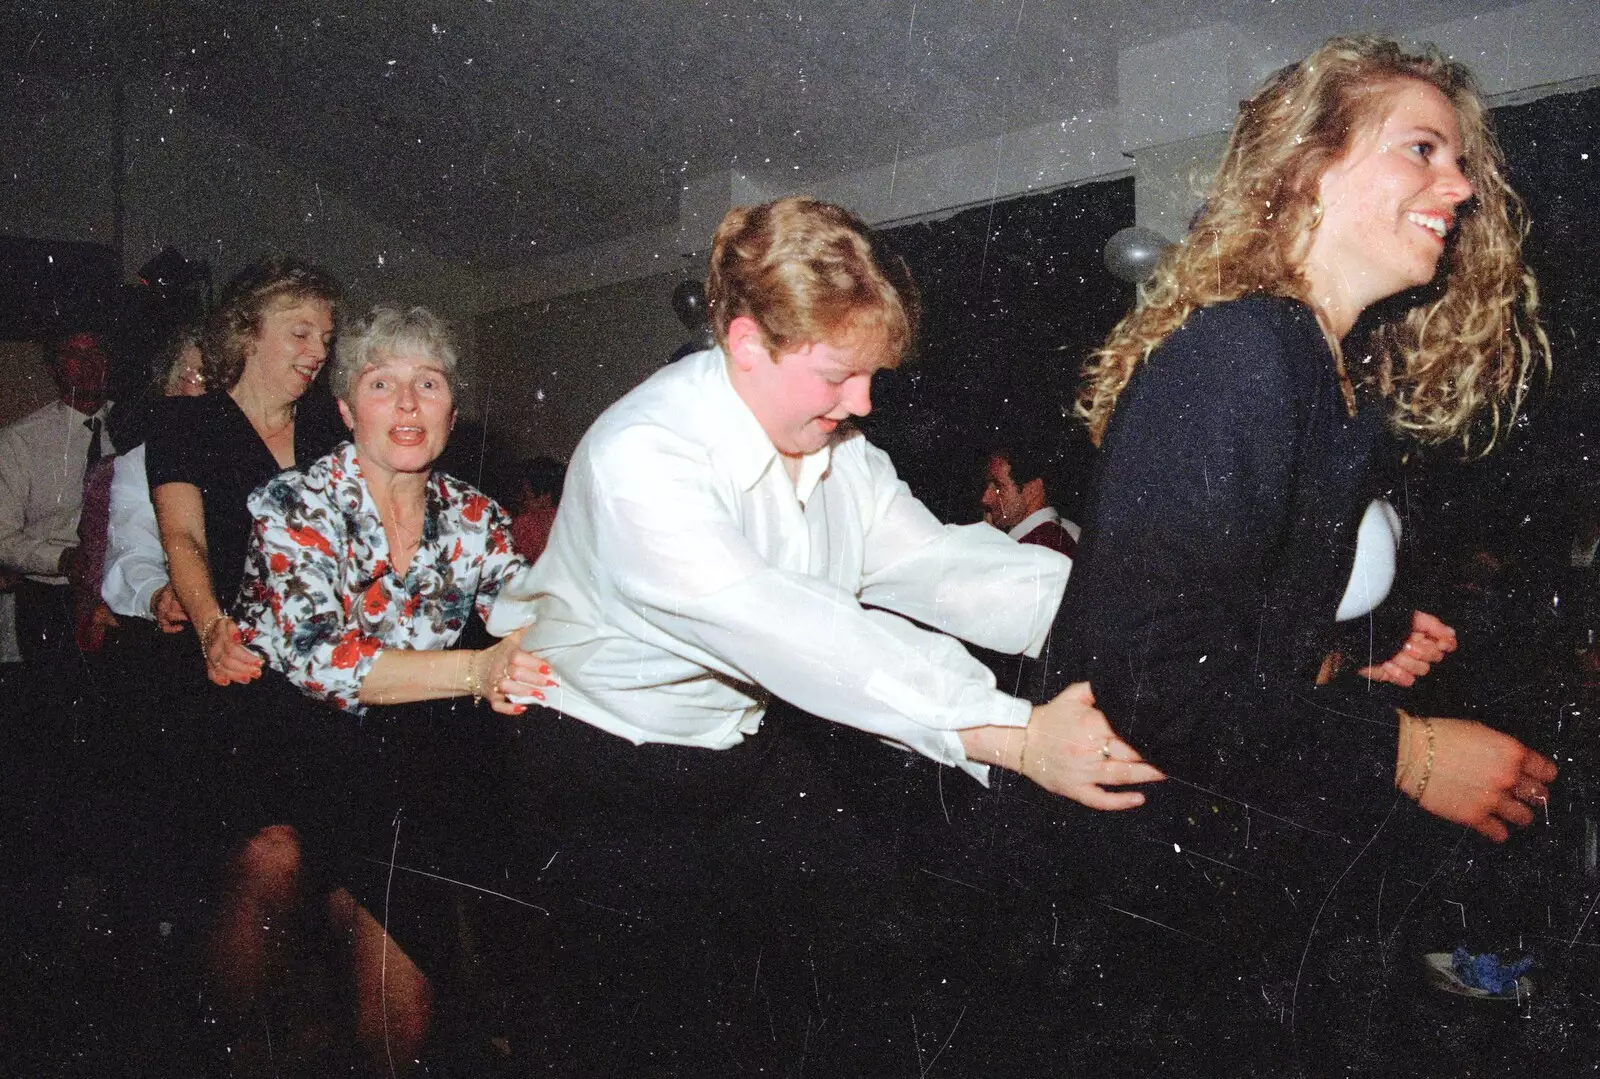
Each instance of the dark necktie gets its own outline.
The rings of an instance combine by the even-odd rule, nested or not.
[[[91,433],[91,441],[87,451],[86,468],[91,467],[103,456],[102,437],[102,420],[98,415],[84,421],[84,425]]]

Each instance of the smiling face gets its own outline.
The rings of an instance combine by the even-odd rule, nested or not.
[[[340,412],[352,432],[363,471],[372,483],[404,473],[426,473],[443,450],[455,420],[452,390],[444,372],[430,356],[396,355],[380,352],[374,362],[361,372],[350,389],[349,400],[339,401]]]
[[[1370,304],[1433,280],[1459,208],[1473,193],[1461,169],[1462,142],[1455,110],[1438,88],[1405,78],[1388,90],[1381,122],[1355,137],[1345,155],[1326,170],[1318,183],[1323,217],[1311,234],[1303,269],[1312,287],[1312,298],[1342,334]]]
[[[834,342],[821,341],[803,344],[773,355],[754,319],[741,315],[728,326],[730,378],[737,393],[750,409],[779,453],[788,458],[798,458],[824,449],[841,422],[853,416],[865,416],[871,411],[870,388],[872,375],[884,364],[877,343],[856,333],[845,333]]]
[[[297,400],[311,385],[326,360],[333,335],[332,308],[323,300],[281,302],[262,313],[260,331],[247,347],[243,380],[247,381],[272,398],[291,402]]]

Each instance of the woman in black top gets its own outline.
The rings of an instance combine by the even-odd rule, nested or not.
[[[210,679],[219,686],[250,681],[259,675],[262,661],[240,643],[238,629],[229,613],[243,572],[252,522],[246,503],[249,494],[279,472],[327,453],[338,440],[339,432],[331,423],[304,422],[297,405],[328,357],[343,290],[329,274],[296,258],[279,256],[248,267],[229,282],[206,327],[203,344],[203,376],[210,393],[175,405],[150,437],[147,459],[149,481],[173,588],[198,633]]]
[[[198,751],[209,760],[216,814],[232,838],[251,837],[231,858],[228,890],[213,928],[211,966],[224,994],[242,1009],[249,1007],[270,953],[265,926],[293,907],[300,859],[284,806],[326,790],[327,753],[312,745],[272,687],[239,688],[260,678],[263,660],[243,644],[231,611],[243,575],[253,520],[246,502],[251,493],[282,471],[324,456],[340,439],[337,425],[306,414],[299,404],[328,357],[343,290],[328,273],[293,257],[276,256],[246,268],[228,283],[204,330],[202,373],[210,393],[169,403],[149,438],[146,468],[172,587],[199,638],[207,676],[220,689],[193,703],[209,743]]]
[[[1078,822],[1095,835],[1114,833],[1111,862],[1084,855],[1092,893],[1162,943],[1159,955],[1225,941],[1235,955],[1288,943],[1283,983],[1226,977],[1244,1003],[1291,1027],[1304,992],[1297,969],[1337,875],[1350,872],[1404,797],[1499,842],[1545,801],[1555,765],[1512,738],[1470,720],[1413,717],[1363,680],[1316,685],[1350,569],[1375,446],[1386,426],[1424,442],[1485,449],[1518,411],[1531,371],[1548,360],[1532,280],[1520,263],[1521,206],[1502,174],[1485,107],[1465,69],[1432,51],[1412,55],[1381,39],[1336,39],[1274,76],[1243,105],[1219,172],[1187,239],[1165,256],[1137,305],[1089,362],[1079,408],[1103,453],[1095,493],[1052,639],[1052,672],[1043,694],[1087,678],[1112,726],[1170,778],[1123,820]],[[1117,961],[1137,965],[1126,942]],[[1350,336],[1359,318],[1371,336]]]

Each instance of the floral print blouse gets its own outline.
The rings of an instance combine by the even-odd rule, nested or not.
[[[358,716],[360,686],[385,647],[435,651],[455,644],[475,607],[484,619],[505,581],[528,564],[512,550],[510,518],[500,506],[470,486],[437,471],[428,479],[422,540],[403,577],[390,566],[387,537],[352,444],[347,442],[303,470],[282,473],[250,495],[249,506],[255,522],[237,608],[243,641],[308,694]]]

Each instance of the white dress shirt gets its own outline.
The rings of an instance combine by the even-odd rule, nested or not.
[[[1025,726],[1031,705],[995,690],[994,677],[955,640],[912,624],[910,617],[996,651],[1037,654],[1050,628],[1070,570],[1070,560],[1041,546],[1019,545],[985,525],[942,526],[898,479],[887,456],[856,433],[841,433],[828,448],[804,458],[793,482],[768,437],[730,383],[722,351],[712,348],[665,367],[606,411],[576,449],[548,547],[537,564],[507,584],[493,611],[489,629],[500,635],[535,620],[523,642],[549,660],[559,685],[546,693],[552,707],[636,743],[662,742],[727,749],[758,729],[770,693],[829,720],[858,727],[986,780],[987,768],[966,759],[957,730],[985,725]]]
[[[1072,521],[1062,518],[1058,510],[1050,506],[1045,506],[1030,514],[1008,530],[1007,534],[1013,539],[1020,541],[1040,525],[1051,522],[1059,523],[1076,544],[1081,538],[1081,528]]]
[[[1402,523],[1393,506],[1385,498],[1370,501],[1358,527],[1356,548],[1350,577],[1336,612],[1336,621],[1346,621],[1369,614],[1387,598],[1396,576],[1398,548],[1402,538]]]
[[[82,503],[87,454],[93,437],[87,423],[94,418],[101,419],[101,445],[105,456],[114,451],[103,424],[109,405],[89,417],[59,400],[41,408],[0,431],[0,564],[45,584],[66,584],[66,578],[56,573],[63,550],[78,546],[77,529]]]
[[[115,459],[110,494],[107,543],[101,596],[115,614],[152,619],[151,600],[156,592],[169,583],[168,569],[149,489],[145,464],[145,443]]]

